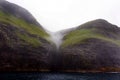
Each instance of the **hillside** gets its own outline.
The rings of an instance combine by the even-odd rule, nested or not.
[[[91,21],[86,23],[79,26],[74,30],[70,32],[66,35],[64,36],[62,45],[61,46],[61,60],[62,60],[61,64],[63,67],[63,69],[81,70],[86,70],[107,71],[119,71],[120,69],[120,34],[120,28],[116,27],[118,26],[113,25],[106,21],[101,19],[96,19],[98,20]]]
[[[41,26],[31,14],[26,10],[12,3],[10,3],[6,1],[0,1],[0,70],[13,70],[11,71],[18,70],[36,70],[41,67],[43,68],[47,67],[48,63],[46,61],[46,54],[49,53],[49,48],[51,45],[51,44],[48,39],[49,36]]]
[[[1,0],[0,3],[0,71],[62,71],[67,72],[65,71],[72,72],[115,72],[120,72],[120,28],[115,25],[112,24],[105,20],[101,19],[90,21],[79,26],[78,27],[60,31],[55,33],[46,32],[45,30],[27,10],[15,4],[7,2],[8,1]]]

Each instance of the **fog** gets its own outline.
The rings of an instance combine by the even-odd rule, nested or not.
[[[19,5],[25,8],[33,14],[33,15],[44,28],[50,31],[54,31],[53,32],[68,28],[74,27],[84,23],[88,21],[100,18],[104,19],[110,22],[119,26],[120,26],[120,0],[6,0],[8,1]]]
[[[59,49],[60,45],[61,45],[62,41],[64,35],[63,35],[59,32],[49,32],[50,36],[50,40],[55,44],[57,49]]]

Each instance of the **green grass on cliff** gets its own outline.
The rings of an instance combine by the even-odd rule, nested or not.
[[[94,38],[103,40],[114,43],[115,44],[120,45],[120,40],[116,40],[111,38],[105,37],[105,36],[101,34],[95,33],[95,30],[94,32],[95,29],[79,29],[81,30],[76,30],[71,32],[65,36],[62,44],[62,47],[65,47],[70,46],[75,44],[79,44],[85,42],[83,41],[90,38]]]
[[[27,33],[29,33],[27,34],[25,34],[24,32],[24,36],[22,32],[16,31],[15,31],[17,36],[26,42],[31,44],[35,46],[40,45],[40,40],[38,38],[37,37],[40,37],[46,39],[46,41],[48,36],[49,38],[49,35],[42,29],[40,27],[33,24],[31,24],[27,22],[26,21],[19,18],[17,18],[10,14],[5,13],[1,11],[0,12],[0,22],[5,23],[3,24],[8,24],[12,25],[17,28],[19,29],[17,30],[21,30]],[[38,36],[35,38],[36,37],[33,37],[29,36],[32,35]],[[31,35],[27,35],[29,34],[30,34]]]
[[[50,36],[42,29],[40,27],[33,24],[28,23],[25,21],[19,18],[14,17],[13,15],[7,14],[1,11],[0,12],[0,22],[4,22],[15,26],[16,27],[21,28],[27,31],[28,33],[37,35],[43,38]]]
[[[40,41],[33,37],[28,36],[27,34],[23,34],[17,33],[17,34],[20,38],[28,43],[32,44],[34,46],[38,46],[42,43]]]

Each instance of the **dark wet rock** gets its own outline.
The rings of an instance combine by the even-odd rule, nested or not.
[[[116,26],[111,24],[104,20],[100,19],[92,21],[91,21],[84,24],[80,26],[74,30],[70,32],[65,36],[64,36],[63,40],[63,44],[61,46],[61,50],[60,48],[61,54],[61,66],[63,67],[59,67],[64,70],[83,71],[81,70],[90,71],[120,71],[120,43],[119,45],[120,37],[120,28],[119,28]],[[77,43],[72,43],[75,42]],[[68,45],[65,45],[66,44]]]
[[[36,71],[40,69],[48,69],[48,61],[50,60],[46,59],[49,57],[46,55],[50,54],[49,49],[51,47],[51,43],[48,41],[46,37],[49,37],[49,33],[48,35],[45,31],[38,23],[30,13],[26,10],[14,4],[10,3],[6,1],[0,1],[0,37],[0,71]],[[37,33],[36,31],[37,29]]]
[[[89,70],[100,69],[104,67],[108,67],[106,68],[110,67],[119,68],[120,62],[119,63],[120,59],[120,47],[112,43],[98,39],[90,38],[92,39],[88,39],[84,42],[86,43],[79,44],[79,43],[73,46],[67,47],[68,48],[64,48],[60,51],[62,51],[61,54],[62,52],[61,56],[62,54],[62,64],[61,64],[63,67],[63,69],[67,69],[70,70],[68,69],[77,70],[81,70],[81,69],[85,70]]]
[[[112,71],[110,72],[116,71],[120,71],[120,28],[102,19],[98,19],[93,21],[88,22],[77,27],[57,32],[63,35],[63,41],[59,48],[55,46],[55,42],[50,41],[49,37],[51,36],[42,28],[42,27],[30,13],[26,10],[15,4],[7,2],[8,1],[1,0],[0,3],[0,71],[88,71],[92,72],[99,71]]]

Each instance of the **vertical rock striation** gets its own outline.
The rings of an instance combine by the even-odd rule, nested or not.
[[[21,7],[12,3],[6,2],[8,1],[1,0],[0,3],[0,71],[49,71],[47,70],[56,71],[112,71],[110,72],[116,71],[120,71],[120,28],[104,20],[100,19],[88,22],[75,28],[72,28],[67,30],[61,31],[54,33],[47,33],[44,29],[28,11]]]

